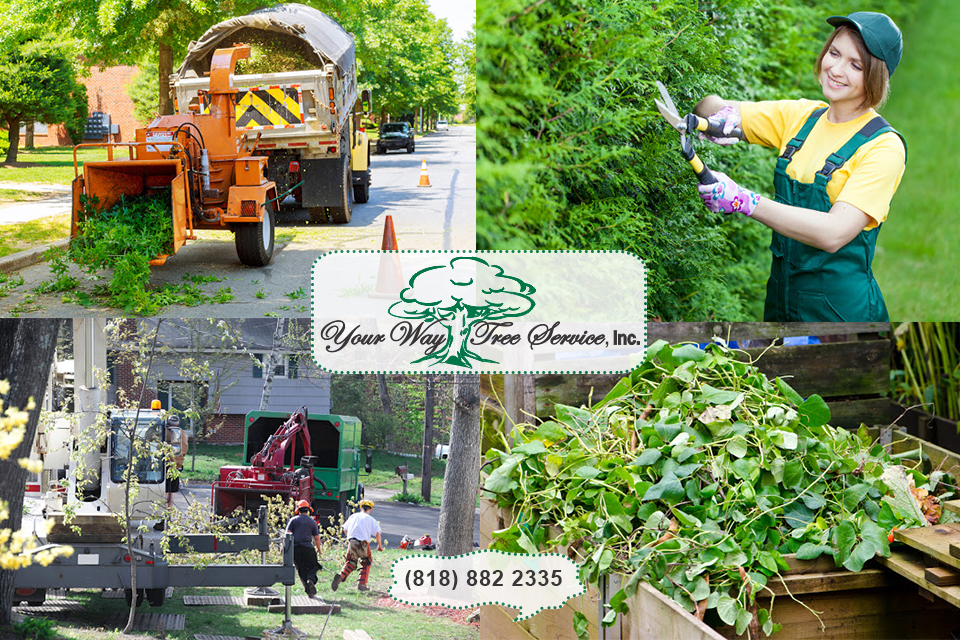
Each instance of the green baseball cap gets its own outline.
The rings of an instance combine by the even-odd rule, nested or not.
[[[833,26],[851,25],[860,33],[869,52],[886,63],[889,75],[892,76],[901,59],[903,47],[901,32],[894,22],[886,14],[871,12],[855,12],[845,16],[833,16],[827,19],[828,23]]]

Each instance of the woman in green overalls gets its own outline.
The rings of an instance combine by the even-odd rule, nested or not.
[[[898,27],[883,13],[857,12],[845,17],[833,16],[826,21],[835,28],[818,57],[815,70],[827,102],[803,100],[748,103],[727,101],[710,95],[697,105],[697,113],[722,122],[727,135],[739,125],[747,141],[780,150],[774,174],[775,200],[745,190],[723,173],[713,172],[719,182],[699,187],[701,197],[712,211],[724,213],[741,212],[773,229],[771,273],[767,285],[764,319],[768,321],[888,321],[887,309],[871,268],[878,233],[902,177],[907,151],[901,136],[873,110],[887,97],[889,82],[902,56],[902,39]],[[732,144],[737,138],[711,138],[719,144]]]

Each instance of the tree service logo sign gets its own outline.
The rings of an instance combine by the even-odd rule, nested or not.
[[[631,253],[604,251],[355,251],[333,251],[316,260],[312,275],[313,356],[320,367],[335,373],[413,372],[558,373],[626,373],[641,363],[646,345],[645,306],[645,273],[642,261]]]

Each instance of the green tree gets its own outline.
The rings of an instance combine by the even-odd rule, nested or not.
[[[458,70],[460,90],[460,102],[466,107],[465,117],[476,117],[476,33],[474,27],[469,33],[466,39],[459,43],[457,47],[458,61]]]
[[[134,115],[141,123],[149,123],[159,112],[159,99],[153,71],[156,67],[156,62],[152,64],[146,63],[140,63],[137,73],[126,87],[127,93],[134,105]]]
[[[6,124],[9,140],[6,163],[16,163],[18,154],[20,125],[24,123],[37,121],[49,124],[65,123],[72,137],[82,132],[87,115],[87,100],[85,87],[78,82],[71,43],[59,42],[56,36],[51,34],[40,38],[24,39],[0,50],[0,117]]]
[[[136,0],[38,0],[32,3],[19,0],[14,6],[22,12],[24,21],[61,28],[84,43],[83,53],[87,64],[105,66],[120,64],[135,64],[141,60],[145,50],[154,49],[157,58],[156,79],[160,114],[170,114],[174,111],[169,93],[168,80],[174,69],[174,60],[183,56],[190,41],[199,38],[208,27],[226,18],[244,13],[258,7],[256,3],[245,0],[233,0],[223,3],[212,0],[158,0],[151,2]]]
[[[426,0],[372,0],[341,12],[337,18],[346,30],[355,34],[358,64],[358,79],[361,86],[372,88],[381,114],[381,123],[389,113],[395,118],[422,107],[426,110],[438,108],[432,103],[435,96],[456,90],[452,53],[452,35],[448,26],[431,14]]]

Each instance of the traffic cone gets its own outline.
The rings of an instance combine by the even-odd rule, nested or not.
[[[381,251],[391,253],[381,253],[377,283],[374,292],[369,293],[369,297],[384,298],[396,298],[404,287],[404,281],[400,259],[398,253],[398,246],[392,216],[387,214],[381,248]]]
[[[428,175],[427,170],[426,160],[423,158],[421,168],[420,179],[418,187],[429,187],[431,186]]]
[[[397,251],[398,247],[393,223],[391,215],[386,215],[385,226],[382,242],[381,251]]]

